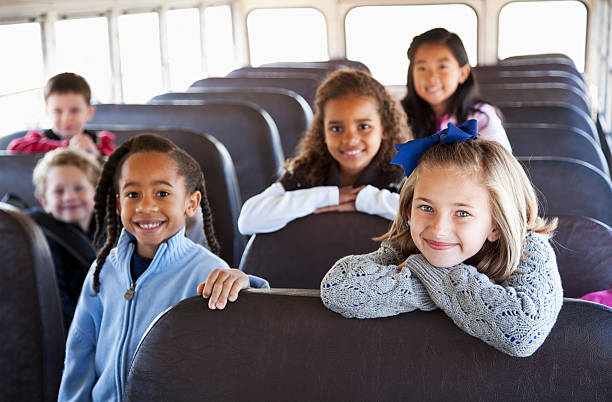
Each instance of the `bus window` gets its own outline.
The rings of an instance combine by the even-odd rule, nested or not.
[[[92,102],[111,102],[111,72],[108,27],[108,20],[102,16],[95,18],[84,18],[60,20],[55,23],[56,45],[56,55],[55,70],[52,74],[69,71],[83,76],[89,84],[92,90]]]
[[[192,83],[202,77],[202,62],[200,40],[200,32],[199,11],[195,8],[188,9],[169,10],[167,14],[167,24],[170,82],[170,86],[173,91],[183,91]]]
[[[250,12],[247,17],[247,27],[248,31],[251,65],[256,66],[266,63],[281,61],[320,61],[329,59],[328,52],[326,23],[323,14],[314,8],[286,8],[282,9],[256,9]]]
[[[406,83],[406,75],[408,67],[407,50],[413,37],[434,27],[443,27],[459,35],[463,42],[467,52],[470,64],[475,65],[477,61],[477,16],[473,9],[466,5],[455,4],[445,5],[391,6],[362,6],[351,9],[347,14],[345,19],[346,47],[347,58],[361,61],[367,65],[378,80],[387,85],[400,85]]]
[[[158,13],[149,13],[120,15],[119,20],[119,39],[121,59],[123,94],[123,100],[127,103],[134,103],[145,102],[152,97],[163,92],[160,49],[159,22]]]
[[[533,2],[512,2],[503,7],[499,16],[498,55],[500,59],[517,55],[545,53],[562,53],[568,55],[574,62],[578,71],[584,71],[586,45],[587,9],[581,1],[535,1]]]
[[[231,11],[229,6],[205,7],[204,18],[204,38],[206,53],[206,66],[205,70],[209,76],[218,76],[222,77],[232,70],[238,67],[235,62],[232,18]]]
[[[4,111],[0,123],[0,136],[28,127],[34,127],[38,125],[38,118],[44,109],[42,90],[45,80],[45,76],[41,37],[41,28],[39,23],[0,24],[0,53],[4,62],[0,64],[0,110]]]

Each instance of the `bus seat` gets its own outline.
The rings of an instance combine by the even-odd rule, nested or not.
[[[563,64],[571,66],[575,68],[575,64],[571,58],[565,54],[559,53],[548,53],[544,54],[537,54],[519,55],[515,56],[507,57],[499,61],[497,65],[518,65],[541,64]]]
[[[609,177],[600,170],[585,162],[570,158],[552,157],[519,157],[518,160],[522,163],[536,190],[541,208],[539,213],[550,215],[567,215],[586,216],[600,221],[608,225],[612,225],[612,184]]]
[[[3,261],[0,278],[1,293],[0,303],[2,322],[0,326],[0,401],[56,401],[63,366],[65,335],[64,322],[52,258],[44,236],[40,228],[28,217],[12,206],[0,202],[0,252]]]
[[[209,310],[206,301],[199,297],[186,299],[158,316],[140,343],[127,377],[124,399],[128,401],[154,400],[293,401],[384,401],[388,400],[457,401],[489,400],[500,401],[538,400],[557,401],[583,400],[608,401],[612,399],[610,383],[612,339],[612,308],[581,300],[566,299],[555,325],[545,342],[531,357],[521,358],[508,356],[462,331],[440,310],[429,312],[418,311],[380,319],[348,319],[325,308],[321,303],[318,290],[286,290],[268,289],[243,291],[236,302],[229,304],[224,311]]]
[[[584,78],[583,74],[577,71],[575,67],[567,64],[553,63],[524,63],[504,63],[488,65],[480,65],[473,67],[474,70],[477,75],[482,74],[488,74],[492,72],[497,72],[536,71],[553,72],[560,71],[564,71],[573,75],[584,83]]]
[[[555,125],[536,123],[510,123],[504,125],[509,140],[512,146],[512,152],[516,157],[539,156],[550,156],[574,158],[588,163],[608,174],[609,170],[606,159],[598,144],[592,137],[581,130],[570,127],[563,127]]]
[[[262,191],[276,180],[284,159],[277,129],[270,115],[258,106],[249,102],[212,101],[197,105],[153,105],[107,104],[97,105],[95,114],[87,127],[94,126],[112,131],[115,125],[143,125],[160,128],[181,128],[194,130],[212,135],[226,147],[234,164],[240,188],[240,198],[245,200]]]
[[[311,76],[315,77],[321,81],[323,81],[328,74],[336,69],[336,68],[328,66],[314,67],[292,67],[270,66],[253,67],[249,66],[245,66],[234,70],[228,73],[225,77],[236,77],[261,76],[265,76],[265,74],[284,74],[289,73],[288,76]]]
[[[587,94],[585,83],[573,74],[565,71],[502,71],[478,72],[474,70],[476,79],[480,85],[495,84],[521,84],[540,83],[565,84],[573,87],[585,94]]]
[[[41,206],[34,194],[34,186],[32,180],[32,176],[33,170],[42,154],[13,154],[6,151],[0,151],[0,199],[6,195],[11,194],[16,196],[26,204],[19,207],[22,208]]]
[[[321,81],[316,77],[306,77],[302,76],[298,77],[277,77],[238,77],[234,78],[222,77],[217,77],[207,78],[194,82],[190,87],[188,91],[198,91],[202,88],[214,88],[225,87],[238,88],[261,87],[283,88],[291,90],[302,96],[314,110],[314,103],[317,87]]]
[[[253,235],[246,246],[239,268],[247,273],[266,278],[272,287],[281,288],[305,288],[318,289],[324,275],[339,258],[352,254],[364,254],[376,250],[380,244],[372,239],[386,233],[392,222],[381,217],[357,212],[330,212],[321,214],[312,214],[291,222],[284,228],[276,232]]]
[[[599,145],[599,140],[594,122],[590,115],[586,113],[578,107],[570,104],[558,102],[515,102],[505,103],[496,103],[504,117],[505,123],[511,124],[520,123],[543,123],[576,128],[583,131],[596,140]]]
[[[216,139],[209,135],[186,129],[167,129],[151,128],[144,126],[137,127],[123,126],[122,128],[114,127],[112,131],[116,138],[117,145],[121,144],[133,136],[143,133],[153,133],[169,139],[188,153],[198,162],[204,173],[207,195],[212,210],[214,226],[217,238],[221,246],[221,257],[230,264],[238,264],[245,245],[245,238],[238,232],[237,221],[240,211],[241,204],[237,180],[232,160],[224,146]],[[193,235],[189,232],[188,236],[195,242],[197,233]],[[201,217],[195,216],[199,223]],[[199,225],[200,231],[203,226]]]
[[[582,90],[566,84],[538,83],[505,84],[483,84],[479,86],[481,93],[486,100],[494,104],[516,102],[559,102],[577,106],[590,116],[591,111],[590,102],[586,94]]]
[[[262,67],[323,67],[332,66],[334,69],[347,68],[359,70],[371,73],[368,67],[363,63],[358,61],[345,59],[332,59],[327,61],[303,62],[287,61],[289,62],[275,62],[263,64]]]
[[[313,116],[312,109],[302,96],[292,91],[281,88],[197,88],[201,92],[178,92],[159,95],[151,99],[148,103],[155,104],[173,104],[187,102],[195,102],[213,100],[241,100],[255,103],[270,114],[278,129],[285,157],[294,156],[295,148],[300,137],[310,126]]]
[[[558,221],[558,227],[551,242],[555,250],[565,296],[576,298],[595,291],[612,288],[612,227],[589,217],[561,215]]]

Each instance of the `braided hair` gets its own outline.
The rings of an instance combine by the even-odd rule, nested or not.
[[[188,154],[169,140],[160,136],[152,134],[141,134],[130,139],[122,144],[110,155],[103,168],[95,193],[95,216],[96,230],[94,236],[94,244],[100,244],[101,238],[104,237],[104,243],[97,255],[95,270],[93,276],[93,288],[96,294],[100,291],[100,272],[111,250],[115,246],[123,226],[116,208],[116,200],[118,193],[118,182],[123,164],[132,155],[139,152],[157,152],[166,154],[177,163],[178,174],[184,177],[187,195],[199,190],[202,196],[200,204],[203,216],[203,228],[208,247],[214,254],[219,255],[220,247],[215,235],[213,224],[212,213],[206,193],[204,176],[198,163]]]

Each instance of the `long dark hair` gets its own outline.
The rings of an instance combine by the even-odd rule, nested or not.
[[[415,88],[413,75],[415,54],[420,46],[427,43],[435,43],[444,45],[452,52],[460,67],[465,66],[469,61],[464,45],[458,35],[450,32],[443,28],[435,28],[414,37],[407,51],[408,58],[410,62],[407,77],[407,94],[401,102],[407,116],[409,125],[415,138],[423,138],[435,133],[437,129],[436,116],[429,104],[417,95]],[[476,80],[471,70],[467,79],[459,85],[448,101],[448,113],[455,117],[459,123],[466,121],[469,113],[478,111],[475,105],[487,102],[481,98]]]
[[[405,117],[396,101],[388,92],[385,87],[366,72],[355,70],[339,70],[330,74],[324,82],[317,89],[313,122],[308,130],[302,137],[297,146],[297,156],[287,160],[284,166],[286,173],[281,179],[281,183],[286,187],[288,183],[299,182],[306,188],[323,185],[330,166],[334,161],[325,144],[324,109],[327,102],[350,94],[373,98],[377,104],[383,130],[387,137],[382,140],[380,149],[374,158],[379,164],[384,175],[389,178],[389,182],[393,182],[403,175],[402,169],[395,165],[388,164],[396,151],[393,145],[397,143],[403,143],[409,139],[409,132]]]
[[[203,228],[209,249],[218,256],[220,247],[215,235],[212,219],[212,214],[206,193],[204,176],[198,163],[186,152],[167,139],[153,134],[143,134],[134,137],[125,142],[113,151],[104,165],[95,193],[95,213],[96,229],[93,242],[98,245],[104,231],[105,241],[96,258],[96,266],[93,277],[93,289],[98,294],[100,286],[100,272],[105,261],[111,250],[115,245],[123,226],[116,209],[116,199],[118,192],[118,182],[122,166],[130,155],[140,152],[157,152],[166,154],[176,162],[178,174],[185,178],[185,186],[188,195],[198,190],[202,195],[200,204],[203,216]]]

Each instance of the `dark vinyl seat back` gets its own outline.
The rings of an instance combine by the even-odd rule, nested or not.
[[[530,358],[520,358],[508,356],[462,331],[440,310],[429,312],[418,311],[382,319],[347,319],[325,308],[316,291],[274,290],[243,290],[236,302],[228,305],[223,312],[210,310],[200,296],[184,300],[158,317],[140,343],[128,374],[124,396],[127,401],[155,400],[292,401],[385,401],[389,400],[450,401],[573,401],[578,400],[611,401],[610,373],[612,369],[612,308],[581,300],[566,299],[555,325],[545,342]]]
[[[369,68],[363,63],[358,61],[345,59],[333,59],[326,61],[302,62],[288,61],[290,62],[275,62],[263,64],[262,67],[326,67],[330,66],[336,69],[346,68],[355,69],[363,71],[370,73]]]
[[[262,87],[283,88],[291,90],[302,96],[313,109],[317,86],[321,83],[319,79],[313,76],[309,77],[299,76],[301,77],[290,77],[285,75],[284,77],[280,76],[270,77],[237,77],[233,78],[223,77],[218,77],[206,78],[195,82],[190,86],[189,91],[193,90],[197,91],[201,88],[222,88],[226,87],[233,88]]]
[[[314,76],[323,81],[329,73],[335,70],[335,68],[330,66],[312,67],[292,67],[270,66],[253,67],[249,66],[245,66],[234,70],[228,73],[225,77],[248,77],[253,73],[262,75],[271,73],[276,74],[284,74],[289,73],[290,77],[294,75]]]
[[[481,93],[486,100],[494,104],[506,102],[562,102],[577,106],[586,113],[590,115],[591,111],[590,101],[585,93],[581,90],[575,87],[566,84],[540,83],[524,83],[520,84],[483,84],[479,86]]]
[[[28,217],[17,209],[9,205],[0,203],[0,251],[2,257],[2,269],[0,269],[0,306],[1,312],[0,339],[0,401],[56,401],[63,366],[65,337],[64,322],[52,258],[42,230]]]
[[[558,227],[551,241],[557,257],[557,261],[564,291],[564,296],[576,298],[583,296],[588,293],[612,288],[612,227],[591,218],[579,216],[560,215],[558,219]]]
[[[548,83],[555,84],[565,84],[573,87],[585,94],[587,93],[585,83],[578,77],[571,73],[563,71],[503,71],[475,72],[476,81],[479,85],[524,84],[544,84]]]
[[[508,57],[503,59],[498,62],[499,65],[508,65],[517,64],[521,65],[538,64],[564,64],[575,67],[573,60],[565,54],[559,53],[547,53],[543,54],[538,54],[520,55]]]
[[[549,215],[573,215],[589,217],[600,221],[608,225],[612,225],[612,185],[609,177],[598,169],[589,164],[575,159],[556,157],[519,157],[518,160],[522,163],[536,190],[541,208],[539,213]]]
[[[505,124],[505,129],[512,148],[513,155],[518,157],[539,156],[551,156],[577,159],[588,163],[608,174],[609,170],[605,157],[598,144],[592,137],[581,130],[570,127],[533,123],[527,124]]]
[[[573,75],[584,82],[584,78],[583,74],[576,70],[574,66],[562,63],[543,63],[536,62],[532,63],[510,63],[504,64],[504,63],[489,65],[478,65],[473,68],[477,75],[483,73],[489,73],[492,71],[496,72],[501,71],[507,72],[524,71],[542,71],[547,72],[564,71]]]
[[[309,127],[312,122],[313,116],[312,109],[303,97],[292,91],[282,88],[198,88],[202,92],[179,92],[162,94],[151,99],[148,103],[155,104],[166,104],[186,101],[191,102],[227,100],[241,100],[255,103],[269,113],[277,126],[283,151],[285,157],[293,156],[300,137]]]
[[[210,101],[199,105],[149,105],[107,104],[97,105],[95,115],[90,122],[90,126],[103,127],[111,131],[114,125],[136,125],[163,128],[181,128],[194,130],[214,136],[227,148],[234,164],[240,188],[241,199],[245,200],[262,191],[276,180],[284,159],[276,126],[269,114],[255,104],[244,102],[222,101],[214,102]]]
[[[504,121],[508,124],[527,123],[535,123],[548,124],[563,127],[561,126],[572,127],[581,130],[589,135],[599,143],[599,140],[594,123],[591,117],[578,107],[566,103],[556,102],[510,102],[497,104],[504,117]]]
[[[338,259],[351,254],[364,254],[376,250],[380,243],[371,239],[386,233],[392,222],[381,217],[357,212],[331,212],[322,214],[312,214],[291,222],[281,230],[272,233],[258,234],[251,237],[244,252],[239,268],[247,273],[266,278],[272,287],[283,288],[306,288],[315,289],[319,287],[324,275]]]
[[[115,126],[112,131],[116,138],[116,142],[118,146],[130,138],[142,133],[153,133],[164,137],[170,140],[189,154],[198,162],[204,173],[207,195],[212,210],[214,227],[216,232],[216,236],[221,246],[221,257],[230,264],[238,264],[246,243],[245,238],[238,232],[237,221],[241,206],[238,184],[232,160],[226,148],[216,139],[209,135],[186,129],[166,129],[143,127],[125,126],[121,128]]]
[[[15,195],[25,203],[24,207],[30,207],[41,206],[34,194],[34,186],[32,180],[32,174],[37,162],[44,155],[40,154],[15,154],[5,151],[0,151],[0,199],[8,193]],[[25,134],[25,131],[20,133]]]

